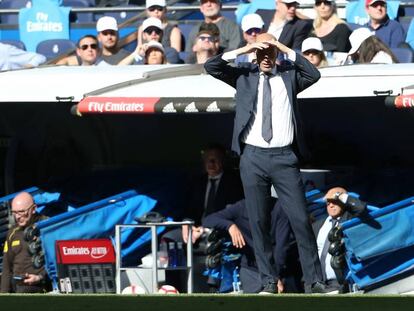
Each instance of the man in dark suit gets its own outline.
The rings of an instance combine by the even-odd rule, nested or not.
[[[204,173],[191,181],[188,193],[189,199],[184,217],[192,219],[195,223],[193,230],[193,237],[194,241],[201,235],[202,231],[201,223],[203,218],[214,212],[224,209],[227,204],[235,203],[244,197],[241,183],[239,177],[231,173],[224,170],[225,148],[218,144],[210,144],[203,152],[203,157]],[[183,228],[183,238],[186,243],[188,234],[186,225]]]
[[[240,249],[240,253],[242,254],[240,266],[240,279],[242,288],[244,293],[259,293],[262,289],[262,285],[256,263],[253,247],[253,241],[246,207],[244,199],[233,204],[228,205],[225,209],[212,214],[203,219],[203,225],[204,227],[227,231],[232,241],[233,246]],[[274,241],[272,241],[273,255],[273,260],[277,274],[275,278],[279,279],[277,286],[279,292],[297,292],[301,290],[295,283],[300,283],[301,275],[301,271],[297,264],[297,251],[293,233],[286,215],[278,202],[275,201],[271,216],[271,230]],[[282,282],[282,278],[285,281],[289,279],[288,283]]]
[[[310,86],[320,78],[320,72],[303,57],[278,41],[270,34],[264,33],[257,36],[257,42],[212,58],[206,62],[205,68],[208,73],[236,88],[236,113],[233,133],[232,150],[241,155],[240,169],[254,244],[255,254],[264,292],[277,293],[274,267],[271,265],[272,255],[270,217],[272,207],[271,202],[271,185],[274,186],[282,206],[288,217],[297,241],[305,283],[305,289],[309,292],[325,292],[325,286],[322,282],[322,274],[315,240],[306,209],[306,202],[296,154],[293,150],[294,140],[302,153],[306,150],[301,133],[301,127],[295,95]],[[242,54],[246,54],[256,51],[257,64],[244,63],[232,67],[228,62]],[[287,56],[288,61],[279,66],[275,66],[279,51]]]
[[[297,0],[276,0],[277,4],[277,10],[267,10],[261,9],[255,12],[262,17],[265,24],[264,26],[266,31],[274,36],[283,44],[292,49],[299,51],[303,40],[307,38],[312,28],[312,24],[311,20],[302,19],[298,18],[296,10],[298,4]]]
[[[358,199],[348,195],[347,191],[341,187],[334,187],[329,190],[324,197],[326,202],[326,208],[328,215],[328,217],[316,220],[312,225],[315,236],[317,238],[318,254],[320,258],[324,280],[326,283],[330,291],[339,290],[341,286],[337,281],[336,274],[330,264],[332,255],[328,253],[328,249],[330,244],[328,240],[328,235],[331,229],[339,224],[352,218],[363,212],[366,208],[366,203]]]

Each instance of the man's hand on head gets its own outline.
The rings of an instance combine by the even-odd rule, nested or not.
[[[275,40],[272,40],[267,42],[270,45],[268,46],[273,46],[277,48],[281,53],[287,54],[291,52],[293,52],[294,51],[283,44],[279,41]]]
[[[268,48],[269,46],[270,45],[266,42],[257,42],[249,44],[239,49],[240,51],[239,55],[240,54],[248,54],[254,52],[255,52],[258,50],[263,50]]]

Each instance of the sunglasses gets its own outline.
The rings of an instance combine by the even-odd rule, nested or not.
[[[96,50],[98,47],[99,46],[95,43],[91,44],[84,44],[80,46],[81,51],[82,50],[86,50],[90,47],[91,49]]]
[[[18,215],[21,216],[26,215],[24,216],[28,215],[29,210],[37,205],[33,204],[31,205],[27,208],[23,210],[12,211],[11,213],[14,215]]]
[[[314,55],[321,54],[321,51],[319,51],[315,49],[312,49],[308,50],[302,53],[305,55],[313,54]]]
[[[252,35],[253,33],[258,34],[263,30],[260,28],[251,28],[249,29],[246,31],[245,31],[248,35]]]
[[[206,36],[199,36],[198,39],[202,41],[216,42],[214,41],[216,41],[216,37]]]
[[[100,33],[105,36],[110,35],[116,36],[117,32],[113,30],[104,30]]]
[[[155,11],[163,11],[164,9],[164,7],[156,5],[150,7],[149,6],[148,11],[152,12]]]
[[[162,30],[157,27],[153,26],[151,26],[147,28],[143,31],[148,34],[152,34],[154,32],[158,35],[160,35],[162,32]]]
[[[321,6],[322,4],[322,3],[326,6],[330,6],[333,4],[331,3],[333,2],[324,0],[322,1],[317,1],[315,2],[315,6]]]

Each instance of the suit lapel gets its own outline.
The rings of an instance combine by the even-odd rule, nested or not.
[[[284,83],[287,91],[290,104],[293,106],[293,93],[292,82],[290,78],[290,74],[289,71],[285,71],[281,73],[281,76]]]

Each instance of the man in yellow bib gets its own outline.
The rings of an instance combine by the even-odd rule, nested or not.
[[[3,269],[1,279],[1,292],[32,293],[38,293],[45,292],[47,288],[47,283],[46,281],[47,275],[43,264],[39,264],[39,260],[34,260],[39,252],[40,246],[28,248],[30,244],[39,242],[36,237],[28,233],[25,229],[30,227],[35,223],[45,218],[36,213],[36,205],[31,195],[26,192],[21,192],[12,200],[12,213],[14,217],[15,223],[8,231],[6,240],[4,245],[3,260]]]

